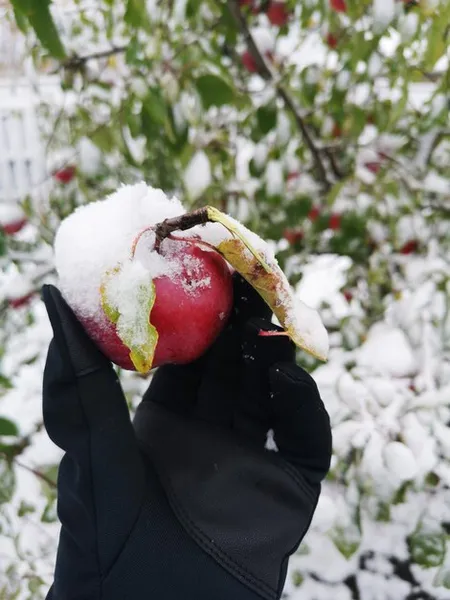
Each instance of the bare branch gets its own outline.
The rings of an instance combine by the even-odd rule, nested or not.
[[[77,70],[81,68],[87,62],[91,60],[99,59],[103,58],[107,58],[111,56],[125,52],[128,46],[124,45],[125,46],[114,46],[110,49],[93,53],[89,55],[81,56],[74,56],[63,62],[61,66],[67,69],[72,70]]]
[[[260,52],[249,29],[245,18],[240,9],[238,0],[228,0],[228,6],[233,17],[236,22],[245,41],[249,52],[255,63],[259,74],[264,80],[274,82],[278,97],[282,99],[287,109],[291,112],[307,146],[312,154],[317,174],[321,181],[325,190],[328,191],[331,187],[327,175],[325,167],[317,147],[298,109],[293,100],[283,86],[275,82],[273,75]]]
[[[57,486],[55,482],[46,475],[37,469],[25,464],[18,460],[14,459],[15,464],[21,468],[33,474],[42,481],[46,483],[50,488],[55,489]]]

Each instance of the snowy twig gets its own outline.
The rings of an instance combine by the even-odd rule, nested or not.
[[[166,219],[155,226],[155,235],[156,239],[155,244],[155,250],[158,251],[162,242],[165,238],[169,237],[171,233],[178,230],[185,231],[197,225],[205,224],[211,220],[208,214],[207,208],[203,207],[190,213],[184,214],[174,218]],[[134,246],[136,246],[136,241]]]
[[[307,146],[312,154],[317,174],[327,192],[331,188],[330,183],[328,180],[326,170],[318,149],[315,144],[308,129],[293,100],[285,89],[281,84],[275,82],[272,72],[268,67],[250,31],[245,18],[240,9],[238,0],[228,0],[229,9],[243,36],[250,54],[255,62],[259,74],[264,80],[274,82],[277,94],[283,101],[287,109],[291,112]]]
[[[89,55],[81,56],[75,56],[67,60],[62,63],[62,67],[73,70],[77,70],[90,60],[105,58],[118,54],[122,53],[126,51],[129,45],[125,45],[123,46],[114,46],[110,49],[93,53]]]

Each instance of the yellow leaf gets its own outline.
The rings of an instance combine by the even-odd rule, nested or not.
[[[137,282],[131,287],[126,289],[126,294],[121,293],[118,301],[111,292],[112,285],[117,284],[120,288],[120,282],[117,278],[121,276],[123,267],[119,266],[107,273],[102,282],[100,289],[101,303],[103,310],[109,321],[115,324],[118,337],[130,351],[129,357],[137,371],[144,374],[150,371],[153,364],[154,354],[159,337],[156,329],[150,322],[149,316],[153,307],[156,296],[155,286],[152,279]]]
[[[296,321],[294,302],[291,287],[283,272],[276,263],[270,265],[268,272],[253,255],[249,253],[243,242],[239,239],[234,238],[223,241],[216,247],[219,252],[248,282],[260,295],[269,306],[288,335],[297,346],[322,361],[326,360],[326,353],[319,344],[314,343],[310,336],[302,333],[302,326]]]

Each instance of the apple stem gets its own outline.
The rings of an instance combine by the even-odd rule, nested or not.
[[[258,334],[259,336],[264,337],[286,336],[289,337],[289,335],[287,332],[283,331],[284,332],[276,331],[270,331],[260,330]]]
[[[133,260],[136,250],[136,248],[143,234],[154,229],[150,226],[148,227],[147,227],[141,231],[140,232],[134,240],[132,245],[131,252],[131,257]]]
[[[156,225],[154,229],[156,238],[155,243],[155,250],[159,252],[162,241],[166,238],[170,236],[172,232],[179,230],[184,231],[190,229],[195,226],[205,224],[211,221],[206,207],[203,207],[192,212],[181,215],[177,217],[166,219],[162,222]]]

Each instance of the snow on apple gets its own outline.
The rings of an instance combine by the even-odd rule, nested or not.
[[[92,338],[111,360],[126,369],[135,369],[144,373],[161,364],[190,362],[205,352],[223,328],[231,311],[232,299],[231,264],[256,288],[275,313],[295,343],[323,360],[328,352],[328,336],[317,313],[298,302],[294,302],[292,291],[269,246],[260,238],[237,221],[209,206],[194,213],[186,214],[180,202],[175,198],[170,199],[160,190],[138,184],[123,187],[106,199],[79,208],[60,225],[55,242],[56,265],[62,293]],[[173,217],[178,218],[165,227],[174,227],[162,237],[158,225]],[[190,219],[181,236],[177,230],[182,216]],[[81,279],[73,274],[83,273]]]
[[[220,332],[231,309],[232,301],[231,272],[220,255],[196,244],[195,240],[189,241],[164,240],[159,254],[143,235],[136,246],[147,243],[148,254],[146,262],[142,261],[142,247],[137,256],[132,256],[133,244],[143,229],[157,224],[167,218],[182,215],[185,211],[178,199],[170,199],[161,191],[140,184],[129,187],[124,186],[107,199],[80,208],[62,223],[55,240],[55,257],[62,293],[88,332],[108,357],[114,362],[127,369],[135,368],[144,372],[155,366],[169,362],[190,362],[202,354]],[[82,278],[75,277],[74,273],[83,273]],[[116,312],[116,319],[110,315]]]

